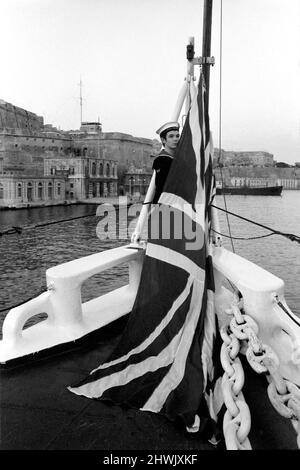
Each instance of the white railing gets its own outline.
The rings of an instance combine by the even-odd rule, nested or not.
[[[139,283],[143,260],[144,250],[133,249],[128,245],[82,258],[50,268],[46,273],[48,290],[37,297],[11,310],[7,315],[3,324],[3,338],[0,342],[0,362],[4,363],[10,360],[27,355],[78,339],[110,323],[131,311],[136,295]],[[129,284],[84,303],[80,300],[82,283],[94,275],[125,263],[129,264]],[[48,318],[32,326],[24,329],[25,322],[34,316],[45,312]]]
[[[235,297],[222,284],[224,279],[228,279],[242,295],[243,301],[243,307],[246,314],[255,320],[259,329],[259,339],[274,350],[280,361],[279,369],[282,376],[299,386],[300,382],[300,318],[293,314],[287,305],[284,296],[284,281],[253,263],[221,247],[215,247],[213,255],[213,259],[215,283],[215,308],[220,322],[226,321],[226,310],[231,309]]]

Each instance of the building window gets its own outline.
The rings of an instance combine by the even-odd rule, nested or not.
[[[51,182],[49,182],[48,185],[48,198],[52,199],[53,195],[53,187]]]
[[[41,199],[42,199],[43,195],[43,184],[40,182],[38,185],[38,198]]]
[[[29,202],[33,200],[33,189],[32,184],[30,181],[27,185],[27,198]]]
[[[102,175],[103,175],[103,163],[100,163],[99,170],[99,174]]]
[[[94,161],[92,164],[92,175],[95,176],[96,174],[96,164]]]
[[[51,167],[50,175],[51,173],[51,175],[55,175],[55,169],[56,171],[55,167]]]
[[[18,183],[17,188],[17,197],[22,197],[22,184],[20,183]]]
[[[61,194],[61,185],[59,182],[57,185],[57,195],[60,196]]]
[[[2,184],[0,182],[0,199],[3,199],[4,197],[4,189]]]
[[[109,177],[110,175],[110,166],[108,162],[106,165],[106,176]]]

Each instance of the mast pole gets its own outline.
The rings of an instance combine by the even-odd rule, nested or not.
[[[211,51],[211,38],[212,16],[212,12],[213,0],[204,0],[203,19],[203,27],[202,50],[202,57],[210,57]],[[210,64],[203,64],[203,71],[207,92],[207,102],[209,106],[209,95],[210,73]]]
[[[202,69],[206,86],[207,96],[207,106],[209,110],[209,97],[210,75],[210,64],[206,62],[205,58],[209,58],[211,54],[211,40],[212,18],[212,12],[213,0],[204,0],[203,19],[203,27],[202,50],[202,56],[204,59],[202,66]],[[218,232],[213,235],[214,244],[217,246],[222,246],[222,237],[218,234],[220,231],[219,220],[217,210],[212,206],[212,226],[215,231]]]

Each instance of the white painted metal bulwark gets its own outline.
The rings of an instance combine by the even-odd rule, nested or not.
[[[261,342],[271,347],[278,357],[280,362],[279,370],[282,376],[300,386],[300,320],[287,306],[284,296],[284,281],[253,263],[221,247],[214,247],[213,258],[215,285],[215,306],[218,317],[222,321],[226,321],[226,311],[234,299],[233,294],[221,284],[226,278],[233,284],[242,295],[245,313],[254,319],[258,325],[259,329],[258,337]],[[278,300],[282,306],[278,305]]]
[[[0,363],[5,363],[9,360],[24,356],[62,344],[74,341],[110,323],[131,311],[136,295],[139,283],[144,254],[144,249],[134,249],[127,245],[82,258],[50,268],[46,272],[48,291],[22,305],[10,310],[3,323],[3,338],[0,342]],[[124,263],[129,264],[129,283],[124,286],[82,304],[81,299],[81,287],[84,282],[94,275]],[[47,319],[23,330],[23,328],[27,320],[33,316],[42,313],[47,313]]]

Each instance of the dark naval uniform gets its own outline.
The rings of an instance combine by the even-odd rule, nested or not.
[[[167,153],[165,149],[162,149],[158,155],[155,159],[153,163],[152,169],[156,171],[155,181],[156,189],[154,197],[152,203],[158,203],[159,198],[162,192],[163,192],[163,188],[169,172],[173,159],[171,155]]]

